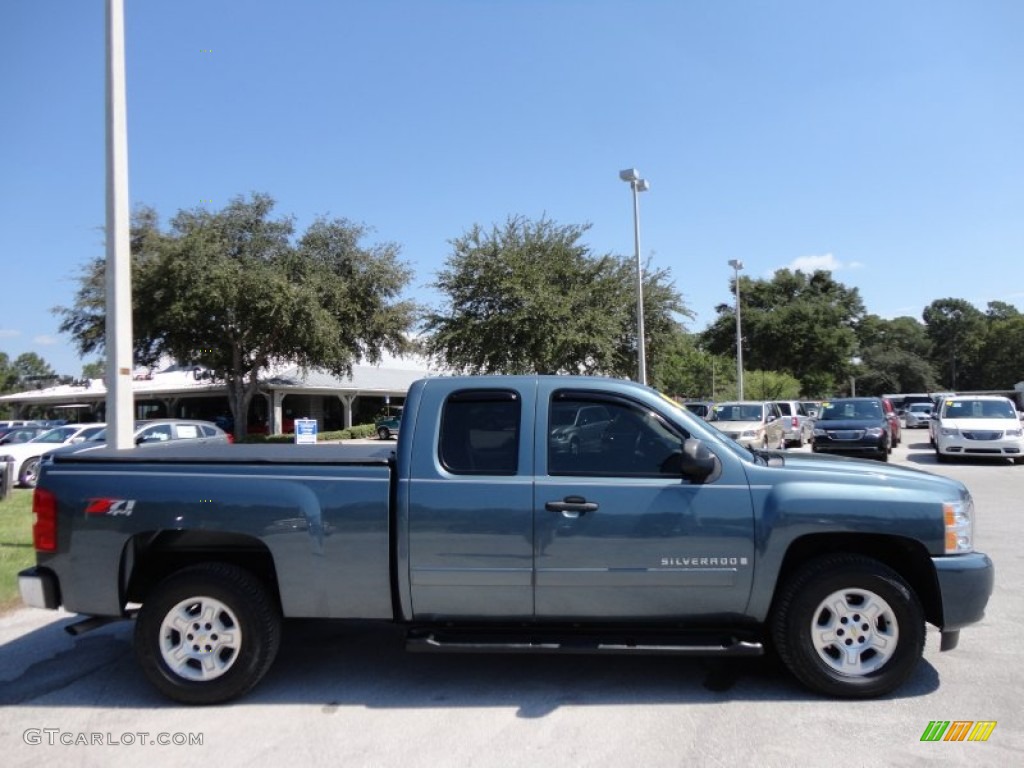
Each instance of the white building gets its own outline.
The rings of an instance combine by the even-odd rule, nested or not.
[[[261,379],[259,391],[250,406],[248,431],[275,434],[290,431],[294,418],[316,418],[320,432],[371,422],[374,416],[386,407],[402,404],[411,382],[438,373],[429,371],[420,361],[392,360],[381,366],[355,365],[350,378],[340,378],[321,371],[302,371],[294,365],[269,372]],[[204,369],[171,365],[159,371],[138,370],[133,377],[135,418],[170,417],[204,418],[212,421],[230,414],[224,382],[214,381]],[[104,421],[107,391],[103,379],[94,379],[0,396],[0,402],[13,407],[13,418],[25,418],[45,413],[78,422]]]

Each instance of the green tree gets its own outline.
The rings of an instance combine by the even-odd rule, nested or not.
[[[445,304],[424,316],[426,352],[451,369],[473,373],[547,373],[604,374],[635,377],[637,372],[635,266],[627,259],[611,255],[594,255],[580,240],[590,226],[559,225],[545,218],[535,222],[522,217],[509,217],[505,224],[486,230],[477,225],[450,243],[453,249],[433,286],[445,297]],[[644,316],[649,372],[661,366],[663,343],[670,345],[682,328],[677,316],[691,316],[671,285],[667,270],[646,270],[644,276]]]
[[[980,352],[984,344],[987,328],[985,315],[966,300],[951,298],[934,300],[923,310],[923,319],[927,327],[927,333],[932,343],[932,361],[942,373],[946,384],[951,390],[980,388],[984,381],[980,365],[981,357]]]
[[[81,375],[83,379],[101,379],[105,377],[106,364],[104,359],[98,359],[94,361],[83,365]]]
[[[979,356],[983,363],[984,374],[982,387],[986,389],[1009,389],[1019,382],[1024,381],[1024,315],[1011,305],[1001,302],[990,302],[985,314],[987,326],[985,337]]]
[[[791,375],[774,371],[753,370],[744,372],[744,395],[746,399],[759,400],[793,400],[799,398],[802,387],[801,382]]]
[[[30,352],[19,355],[13,362],[12,367],[18,378],[17,386],[22,389],[34,387],[50,386],[58,377],[55,371],[45,360],[35,353]]]
[[[879,395],[887,393],[923,392],[934,391],[940,387],[936,370],[930,359],[931,345],[926,326],[912,317],[903,316],[888,321],[876,315],[868,314],[856,326],[861,363],[856,373],[858,394]]]
[[[736,391],[735,370],[735,361],[713,355],[698,347],[696,336],[680,333],[659,350],[657,365],[651,370],[650,383],[657,389],[678,398],[694,400],[717,400],[734,395]]]
[[[783,269],[776,271],[771,280],[756,280],[740,275],[740,295],[745,367],[787,373],[799,379],[804,393],[812,397],[834,391],[836,381],[845,378],[857,347],[856,326],[866,313],[857,288],[849,288],[834,280],[829,271],[817,270],[810,274]],[[716,308],[718,316],[703,334],[704,343],[714,353],[735,358],[735,306],[723,303]],[[735,292],[735,278],[730,283],[730,292]]]
[[[265,194],[254,194],[250,198],[236,197],[220,212],[199,208],[177,213],[166,232],[160,230],[155,214],[146,208],[136,214],[132,233],[134,346],[137,362],[147,365],[166,355],[182,363],[203,365],[224,382],[238,438],[244,436],[249,405],[259,386],[259,375],[275,364],[287,362],[346,376],[356,361],[379,362],[384,350],[398,354],[408,350],[407,334],[415,319],[416,305],[398,299],[412,274],[398,258],[398,247],[391,243],[365,247],[360,244],[369,229],[342,219],[317,219],[294,245],[292,219],[271,217],[274,201]],[[82,355],[103,349],[103,261],[98,259],[84,272],[74,307],[57,309],[64,318],[60,330],[72,334]]]

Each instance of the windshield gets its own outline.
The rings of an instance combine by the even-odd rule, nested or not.
[[[763,407],[759,404],[722,404],[715,407],[713,411],[711,421],[734,422],[738,422],[761,421],[763,416]]]
[[[917,403],[910,406],[908,410],[912,412],[919,413],[930,413],[933,407],[929,404]]]
[[[78,429],[78,427],[58,427],[42,434],[32,440],[31,442],[44,443],[63,443],[73,435]]]
[[[943,414],[945,418],[956,419],[999,419],[1008,418],[1017,419],[1016,412],[1009,401],[981,400],[964,400],[962,401],[947,401]]]
[[[823,404],[820,416],[822,420],[829,420],[878,419],[882,418],[882,411],[880,403],[875,400],[864,400],[862,401],[840,401]]]

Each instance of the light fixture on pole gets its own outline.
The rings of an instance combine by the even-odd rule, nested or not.
[[[740,298],[739,270],[743,269],[743,262],[737,259],[728,260],[728,265],[734,268],[735,280],[736,345],[737,347],[737,376],[738,400],[744,399],[743,366]]]
[[[649,182],[641,177],[636,169],[626,169],[619,172],[620,179],[629,183],[632,191],[633,199],[635,252],[637,280],[637,337],[638,359],[638,382],[647,385],[646,374],[645,337],[643,307],[642,265],[641,265],[638,193],[649,190]]]

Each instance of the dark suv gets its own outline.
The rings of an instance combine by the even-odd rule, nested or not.
[[[881,397],[859,397],[830,400],[823,403],[814,427],[812,451],[819,452],[869,455],[886,462],[894,444],[891,420]]]

